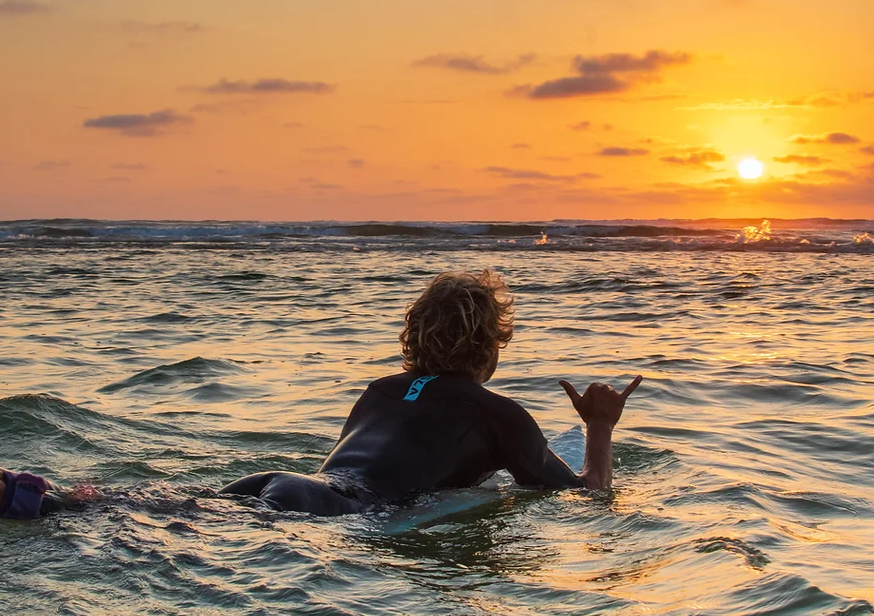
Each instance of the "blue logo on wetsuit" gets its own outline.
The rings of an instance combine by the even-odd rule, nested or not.
[[[438,377],[436,376],[424,376],[416,379],[411,385],[406,395],[402,400],[409,401],[415,401],[419,396],[424,386],[429,382]]]

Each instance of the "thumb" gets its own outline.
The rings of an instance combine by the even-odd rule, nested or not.
[[[572,384],[565,380],[559,380],[559,384],[563,387],[573,403],[576,403],[581,397]]]

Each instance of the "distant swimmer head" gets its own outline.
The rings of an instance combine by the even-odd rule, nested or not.
[[[479,274],[464,272],[439,274],[429,285],[422,294],[408,309],[405,320],[405,326],[400,336],[405,370],[432,375],[449,374],[464,374],[481,383],[487,382],[496,369],[500,349],[506,347],[513,335],[513,299],[501,275],[488,269]]]

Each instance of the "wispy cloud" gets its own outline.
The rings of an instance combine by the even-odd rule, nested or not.
[[[51,5],[45,3],[32,0],[7,0],[0,3],[0,17],[19,17],[37,14],[54,12],[55,8]]]
[[[41,171],[54,171],[70,167],[71,163],[66,160],[59,161],[49,160],[44,160],[33,167],[34,170]]]
[[[204,113],[216,115],[246,115],[250,113],[261,106],[260,101],[249,98],[238,99],[222,99],[214,103],[200,103],[196,104],[190,108],[190,112],[195,113]]]
[[[741,199],[750,203],[773,204],[777,203],[807,206],[823,206],[830,209],[839,204],[850,205],[870,205],[874,197],[874,184],[870,177],[857,177],[839,170],[825,170],[821,172],[809,172],[784,178],[777,177],[754,183],[744,183],[733,177],[718,178],[705,183],[660,185],[641,191],[630,191],[624,194],[623,198],[633,202],[666,203],[676,204],[689,203],[712,203],[725,199]]]
[[[680,107],[681,110],[720,110],[743,111],[776,110],[798,108],[824,108],[869,102],[874,103],[874,92],[854,91],[832,91],[792,98],[764,99],[734,99],[723,101],[709,102],[691,106]]]
[[[343,189],[343,185],[334,183],[327,183],[313,177],[302,177],[298,179],[300,183],[308,186],[309,188],[320,191],[330,191]]]
[[[820,135],[796,135],[789,140],[797,144],[821,144],[842,145],[859,143],[861,139],[853,135],[842,132],[834,132]]]
[[[606,147],[597,152],[597,155],[602,156],[622,157],[643,156],[649,154],[649,149],[639,148],[618,147],[612,146],[614,147]]]
[[[181,115],[171,109],[167,109],[147,114],[128,114],[106,115],[88,119],[83,122],[83,127],[96,129],[113,130],[127,136],[148,137],[162,134],[171,127],[191,124],[195,121],[189,116]]]
[[[628,89],[631,85],[610,74],[595,74],[563,78],[547,81],[535,86],[526,85],[511,89],[508,93],[512,95],[523,95],[533,99],[566,98],[620,92]]]
[[[116,163],[111,166],[115,170],[138,171],[143,171],[148,168],[142,163]]]
[[[725,156],[717,150],[708,148],[689,148],[682,152],[677,154],[659,157],[661,161],[668,164],[690,167],[710,171],[714,170],[712,163],[722,162],[725,160]]]
[[[864,153],[865,154],[874,155],[874,146],[866,146],[861,148],[860,147],[860,152]]]
[[[354,159],[349,159],[346,164],[350,167],[357,169],[363,168],[365,165],[365,161],[361,159],[356,158]]]
[[[609,131],[613,129],[613,125],[607,123],[597,124],[587,120],[568,125],[568,128],[574,131],[581,132],[592,131],[598,129],[605,131]]]
[[[529,143],[519,142],[510,145],[511,150],[512,149],[529,149],[533,146]]]
[[[574,65],[577,71],[582,74],[601,73],[657,73],[668,66],[688,63],[691,59],[691,54],[684,52],[673,53],[659,50],[652,50],[641,56],[636,56],[626,53],[615,53],[589,57],[577,56],[574,60]]]
[[[475,73],[495,75],[513,72],[534,61],[536,55],[530,54],[524,54],[511,61],[497,64],[488,62],[481,56],[462,54],[453,54],[441,53],[414,61],[410,66],[417,67],[427,67],[448,69],[457,71]]]
[[[639,84],[657,82],[661,80],[661,72],[668,67],[683,65],[691,62],[692,56],[684,51],[675,53],[657,50],[651,50],[640,56],[624,53],[616,53],[597,56],[575,56],[572,66],[576,74],[571,76],[546,81],[536,85],[517,86],[507,93],[513,95],[523,95],[533,99],[565,98],[606,94],[613,94],[629,90]]]
[[[829,161],[829,159],[818,156],[802,154],[788,154],[790,155],[774,157],[773,160],[776,162],[790,164],[796,164],[806,166],[819,166]]]
[[[209,86],[192,88],[198,91],[209,94],[286,94],[293,93],[328,94],[335,91],[336,86],[320,81],[307,81],[291,80],[280,78],[265,78],[252,81],[243,80],[231,81],[224,78]]]
[[[535,170],[510,168],[499,166],[490,166],[483,169],[487,173],[508,179],[537,180],[556,182],[574,182],[580,179],[596,179],[602,177],[592,173],[582,173],[571,175],[557,175]]]
[[[124,31],[133,34],[198,34],[208,31],[208,28],[197,22],[180,21],[148,22],[136,20],[127,20],[119,23],[119,28]]]
[[[350,148],[343,146],[325,146],[321,147],[308,147],[303,150],[310,153],[335,153],[346,152],[350,151]]]
[[[852,173],[844,170],[836,169],[824,169],[820,170],[812,171],[802,175],[807,176],[823,176],[825,177],[843,180],[853,180],[856,176]]]

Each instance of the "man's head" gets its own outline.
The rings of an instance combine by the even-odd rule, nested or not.
[[[400,336],[405,370],[434,375],[445,374],[465,374],[482,384],[490,378],[496,367],[500,348],[504,348],[513,336],[513,300],[501,276],[489,270],[484,270],[481,274],[463,273],[444,273],[436,277],[420,297],[407,311],[404,329]]]

